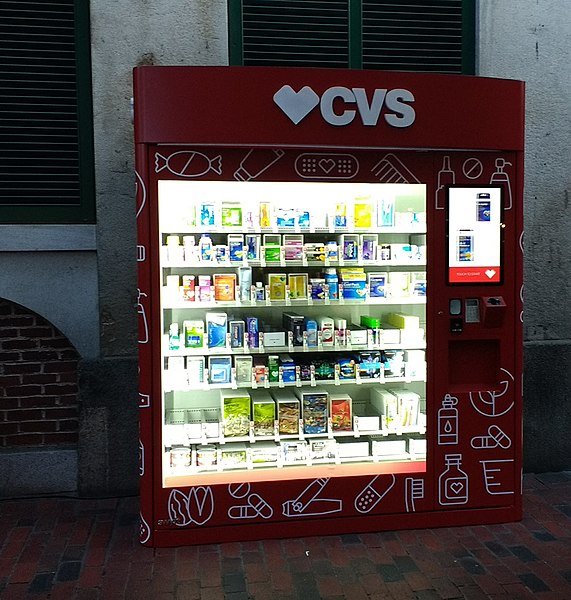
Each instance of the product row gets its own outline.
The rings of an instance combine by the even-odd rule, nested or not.
[[[288,440],[277,442],[268,441],[252,444],[235,442],[222,445],[209,444],[205,445],[175,446],[167,449],[167,469],[170,475],[181,475],[194,472],[209,471],[220,471],[233,469],[274,468],[293,466],[310,466],[316,463],[339,463],[369,460],[375,462],[401,460],[423,460],[426,455],[426,439],[418,437],[403,436],[389,439],[385,438],[347,441],[334,439]]]
[[[426,363],[424,350],[373,350],[353,353],[348,352],[341,354],[334,353],[322,355],[318,353],[296,355],[282,354],[272,354],[256,356],[235,355],[231,356],[219,355],[207,357],[203,356],[171,356],[166,358],[166,368],[163,372],[163,391],[198,389],[212,386],[231,387],[254,387],[313,386],[317,383],[332,383],[337,385],[344,383],[387,382],[391,380],[426,381]]]
[[[346,262],[359,263],[426,264],[426,238],[424,234],[410,235],[405,243],[381,243],[377,233],[339,235],[333,240],[308,242],[303,234],[245,234],[218,235],[216,244],[211,235],[204,233],[197,242],[195,236],[171,234],[165,236],[161,257],[163,264],[172,264],[229,265],[247,262],[266,264],[302,262],[320,262],[337,263]]]
[[[356,417],[353,413],[353,398],[347,394],[331,394],[319,386],[308,390],[301,388],[265,390],[220,390],[220,409],[172,409],[166,411],[163,435],[163,446],[167,447],[201,441],[205,443],[230,438],[272,438],[277,440],[284,436],[303,438],[307,436],[318,435],[338,436],[358,434],[401,433],[405,430],[423,431],[426,426],[426,418],[422,410],[421,396],[413,391],[379,386],[371,388],[367,414]]]
[[[390,272],[367,272],[362,268],[327,268],[313,276],[308,273],[266,273],[259,276],[266,281],[256,281],[253,286],[253,273],[251,267],[240,267],[237,273],[215,273],[211,275],[196,275],[192,274],[176,275],[165,275],[164,305],[191,302],[209,303],[224,302],[244,302],[249,303],[294,300],[328,301],[349,300],[363,300],[385,298],[420,298],[426,296],[426,275],[425,271],[415,272],[394,271]]]
[[[406,227],[422,227],[426,222],[426,213],[408,207],[403,211],[396,210],[394,198],[388,197],[375,198],[369,197],[339,199],[333,203],[308,201],[304,206],[295,206],[290,197],[284,202],[276,201],[257,201],[253,199],[238,201],[218,201],[186,202],[184,208],[185,225],[190,228],[235,229],[300,229],[304,230],[319,229],[360,229]],[[331,197],[332,189],[327,194]]]
[[[270,348],[328,349],[361,346],[373,348],[388,345],[416,345],[424,343],[424,329],[420,327],[421,323],[419,316],[401,313],[387,313],[382,319],[361,314],[359,325],[353,324],[349,325],[346,319],[334,319],[326,315],[320,316],[314,319],[292,312],[282,312],[281,317],[281,327],[268,323],[255,316],[248,316],[244,319],[237,318],[224,312],[205,312],[205,320],[200,319],[184,320],[181,327],[178,322],[170,323],[168,331],[168,351],[178,351],[184,348],[193,349],[220,349],[232,351],[248,351],[253,349]]]

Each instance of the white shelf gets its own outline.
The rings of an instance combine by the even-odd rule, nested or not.
[[[327,259],[323,260],[292,260],[270,261],[255,260],[247,261],[226,261],[222,262],[212,261],[162,261],[160,266],[164,269],[182,268],[201,269],[229,269],[243,267],[261,267],[265,268],[302,267],[352,267],[356,266],[363,267],[401,267],[415,269],[421,269],[426,268],[426,261],[406,261],[408,262],[389,260],[382,261],[352,260],[334,260]]]
[[[417,227],[409,225],[402,227],[370,227],[364,228],[354,227],[301,227],[297,226],[289,227],[249,227],[245,226],[227,227],[222,228],[215,226],[195,226],[177,227],[176,231],[161,231],[161,235],[182,234],[201,234],[205,233],[216,234],[270,234],[274,233],[287,234],[361,234],[425,234],[427,229],[425,224],[419,224]]]

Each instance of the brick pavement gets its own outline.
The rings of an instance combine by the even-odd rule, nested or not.
[[[318,537],[160,549],[142,548],[138,542],[138,498],[96,500],[55,498],[0,501],[0,599],[5,600],[33,599],[74,600],[373,600],[504,599],[571,600],[571,472],[529,475],[524,478],[524,521],[508,524]]]

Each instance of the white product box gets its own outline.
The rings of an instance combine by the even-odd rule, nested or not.
[[[381,343],[385,345],[401,344],[401,330],[393,327],[388,326],[381,329]]]
[[[368,342],[368,330],[356,324],[352,324],[350,327],[350,336],[351,344],[356,346],[361,345],[366,346]]]
[[[413,455],[418,455],[422,456],[426,455],[427,451],[427,442],[425,438],[408,438],[408,452]]]
[[[163,426],[163,445],[166,447],[178,446],[183,446],[188,444],[188,437],[186,433],[184,424],[168,424]]]
[[[251,445],[250,449],[251,455],[252,463],[275,463],[277,462],[280,449],[279,445],[270,441],[262,441]]]
[[[263,338],[265,347],[282,347],[286,346],[286,333],[283,331],[272,331],[270,332],[263,332],[264,334]]]
[[[338,454],[340,458],[361,458],[369,456],[369,441],[360,441],[358,442],[338,442]]]
[[[406,454],[407,443],[406,439],[385,439],[373,439],[371,444],[372,448],[372,455],[378,457],[383,456],[396,456]]]
[[[371,391],[370,401],[372,406],[378,411],[381,416],[382,429],[395,430],[399,423],[398,416],[398,400],[396,395],[385,389],[373,388]]]
[[[184,426],[186,435],[190,439],[200,439],[202,435],[202,429],[203,411],[200,409],[197,408],[193,409],[188,409],[186,412],[186,423]]]
[[[307,460],[308,446],[305,441],[294,440],[290,441],[289,440],[280,442],[281,450],[284,462],[289,463],[302,462]]]
[[[309,455],[312,460],[328,460],[332,461],[336,459],[338,445],[336,441],[331,439],[321,439],[317,440],[309,440]]]
[[[247,452],[246,445],[242,443],[230,443],[223,445],[220,449],[220,462],[222,467],[226,469],[235,468],[243,468],[246,466],[247,458]]]
[[[203,409],[202,414],[202,419],[205,437],[210,439],[219,437],[221,429],[220,418],[220,413],[218,409],[214,408],[208,409]]]
[[[380,420],[379,416],[357,416],[353,417],[357,420],[358,424],[358,429],[360,432],[373,431],[378,431],[380,428]]]
[[[389,391],[397,398],[398,412],[399,423],[404,427],[413,426],[417,425],[418,419],[420,400],[420,396],[414,392],[403,390],[395,390],[393,389]]]

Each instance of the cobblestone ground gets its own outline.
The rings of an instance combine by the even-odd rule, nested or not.
[[[571,600],[571,472],[524,476],[524,521],[510,524],[302,538],[163,549],[147,549],[138,544],[138,498],[87,500],[49,498],[0,501],[0,599],[5,600],[27,599],[96,600],[134,599],[139,600],[376,600],[496,599],[511,600],[529,598]]]

